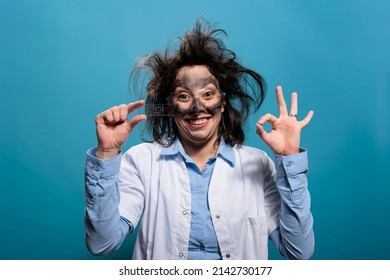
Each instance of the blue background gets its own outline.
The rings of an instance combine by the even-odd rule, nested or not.
[[[83,210],[84,206],[83,168],[86,149],[96,145],[94,115],[112,106],[136,100],[128,88],[128,78],[137,58],[163,48],[180,36],[201,16],[229,32],[225,43],[238,54],[241,62],[263,74],[269,86],[266,102],[259,113],[251,117],[247,127],[247,144],[268,150],[255,133],[255,121],[266,112],[278,114],[274,91],[275,86],[281,84],[287,97],[293,90],[299,93],[300,119],[312,108],[315,112],[313,120],[303,132],[302,143],[310,152],[309,180],[312,199],[312,211],[315,219],[316,249],[313,259],[390,259],[390,189],[388,160],[390,156],[390,39],[389,28],[390,1],[342,1],[225,1],[96,1],[78,0],[46,1],[0,0],[0,112],[1,116],[0,145],[0,259],[130,259],[134,237],[130,237],[118,251],[108,256],[99,258],[91,256],[84,246]],[[125,147],[141,142],[139,128]],[[270,259],[281,258],[271,245]]]

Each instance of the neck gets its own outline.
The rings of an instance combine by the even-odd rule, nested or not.
[[[191,143],[185,140],[181,140],[182,144],[183,147],[188,156],[192,158],[202,172],[204,168],[204,167],[209,159],[214,156],[215,156],[219,146],[219,142],[217,137],[216,137],[212,139],[211,140],[204,143]]]

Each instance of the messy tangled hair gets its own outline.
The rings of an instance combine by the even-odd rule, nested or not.
[[[227,35],[223,29],[212,29],[210,24],[197,20],[193,28],[181,38],[180,48],[172,54],[168,49],[161,53],[155,52],[140,61],[132,73],[131,78],[139,79],[142,70],[147,70],[150,79],[146,88],[147,94],[145,110],[148,117],[148,130],[153,136],[154,141],[163,145],[171,145],[178,135],[177,127],[172,117],[168,115],[153,115],[154,106],[169,105],[169,95],[173,92],[174,82],[179,69],[185,66],[204,65],[219,82],[220,90],[225,93],[225,105],[218,131],[219,137],[223,137],[225,143],[231,146],[240,145],[244,142],[245,136],[243,129],[243,125],[246,121],[252,108],[257,111],[265,98],[266,84],[262,76],[250,69],[244,67],[236,61],[236,53],[226,48],[224,42],[217,36],[221,34]]]

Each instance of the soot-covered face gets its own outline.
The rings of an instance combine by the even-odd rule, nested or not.
[[[199,65],[193,66],[186,66],[179,69],[174,84],[174,91],[171,95],[170,100],[174,110],[174,120],[177,125],[179,134],[181,141],[190,144],[204,144],[209,141],[213,141],[217,139],[218,135],[218,129],[224,107],[223,93],[220,90],[218,81],[210,72],[206,66]]]

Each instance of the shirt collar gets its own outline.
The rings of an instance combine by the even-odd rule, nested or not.
[[[224,159],[227,163],[233,167],[235,166],[235,156],[233,148],[231,146],[227,145],[223,139],[221,139],[220,144],[218,148],[217,154],[217,158],[218,156]],[[176,155],[180,153],[184,158],[189,159],[188,155],[186,154],[182,145],[179,139],[177,137],[176,139],[171,145],[167,147],[163,147],[161,153],[163,155]]]

